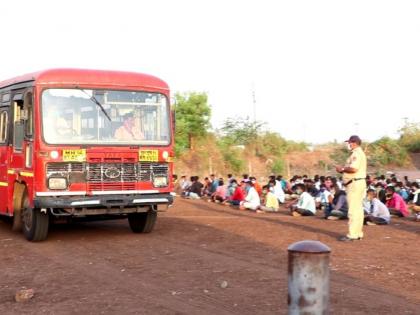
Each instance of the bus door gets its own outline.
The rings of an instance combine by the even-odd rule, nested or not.
[[[33,168],[33,107],[33,96],[32,89],[27,89],[22,91],[15,91],[12,102],[13,106],[13,135],[11,138],[13,144],[12,149],[11,159],[9,167],[17,174],[21,181],[25,183],[29,190],[32,191],[33,175],[34,177]]]
[[[8,166],[9,162],[8,145],[8,139],[10,104],[10,93],[4,93],[0,95],[0,213],[4,214],[7,213],[8,189]]]

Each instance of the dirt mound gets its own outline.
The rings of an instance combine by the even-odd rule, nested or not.
[[[420,153],[414,153],[410,154],[412,161],[412,162],[414,166],[417,170],[420,170]]]
[[[285,158],[286,162],[286,165],[288,165],[288,177],[292,176],[295,174],[306,174],[312,176],[316,174],[331,174],[335,171],[331,168],[334,163],[330,156],[332,152],[332,148],[322,148],[320,149],[316,149],[312,151],[306,152],[296,152],[288,153]]]

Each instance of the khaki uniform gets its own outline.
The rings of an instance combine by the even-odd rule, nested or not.
[[[358,147],[353,150],[351,155],[347,161],[346,167],[356,168],[357,172],[352,174],[345,173],[343,177],[344,183],[348,183],[351,179],[352,182],[346,186],[347,197],[349,208],[348,214],[349,222],[349,232],[346,236],[353,239],[359,238],[363,238],[363,227],[364,219],[363,200],[366,194],[366,173],[367,163],[366,156],[361,147]]]

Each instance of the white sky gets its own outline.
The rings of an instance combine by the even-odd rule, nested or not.
[[[384,135],[395,137],[406,116],[413,122],[420,120],[420,1],[368,1],[313,1],[233,1],[200,0],[154,1],[127,0],[109,1],[100,0],[34,1],[4,0],[0,6],[0,31],[1,37],[0,80],[25,73],[52,67],[73,67],[124,70],[153,74],[167,81],[173,91],[204,91],[208,93],[213,112],[212,125],[217,128],[226,117],[247,116],[253,117],[252,91],[255,86],[257,119],[267,122],[270,129],[279,132],[286,138],[317,143],[334,140],[342,141],[352,134],[359,133],[362,139],[374,140]]]

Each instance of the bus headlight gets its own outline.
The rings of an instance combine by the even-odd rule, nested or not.
[[[52,190],[62,190],[67,189],[68,185],[67,179],[66,178],[58,177],[52,177],[48,179],[48,188]]]
[[[154,177],[153,181],[153,185],[156,187],[164,187],[168,186],[168,182],[167,177],[161,176],[156,176],[158,177]]]

